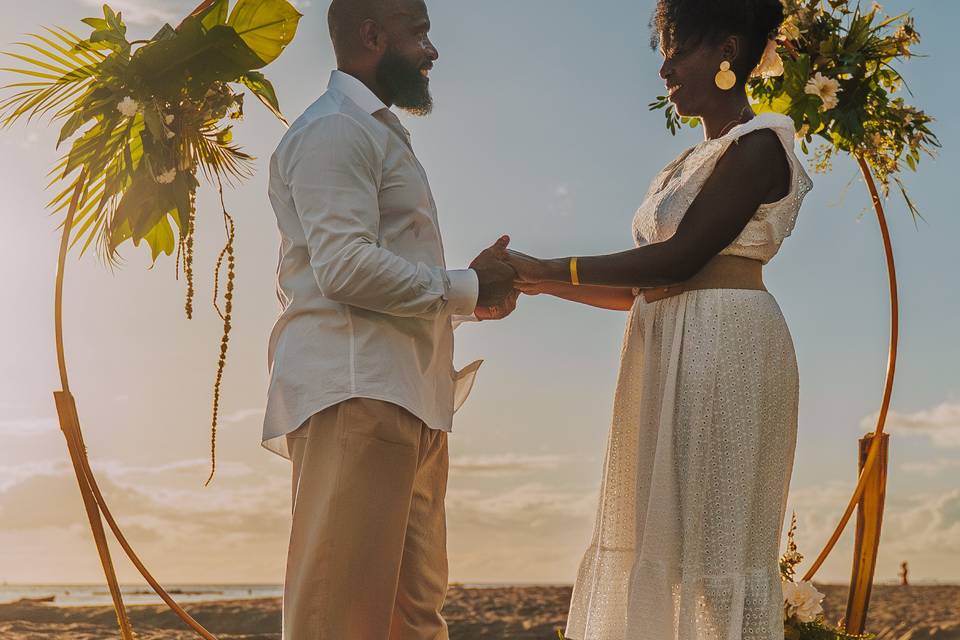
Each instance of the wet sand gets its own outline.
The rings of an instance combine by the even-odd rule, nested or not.
[[[450,590],[444,613],[449,623],[451,640],[509,639],[513,640],[556,639],[556,629],[563,628],[570,591],[570,587],[508,587],[477,589],[453,585]],[[877,633],[879,640],[960,640],[960,586],[916,586],[906,587],[879,585],[874,588],[868,630]],[[71,640],[115,640],[118,636],[112,609],[105,607],[59,607],[47,604],[13,603],[0,605],[0,638],[7,640],[43,640],[67,638]],[[196,619],[222,640],[280,640],[280,603],[278,599],[260,599],[194,603],[184,606]],[[140,640],[188,640],[196,637],[164,606],[147,605],[130,607],[130,617]],[[824,603],[828,619],[834,622],[843,616],[847,587],[842,585],[817,585],[827,596]]]

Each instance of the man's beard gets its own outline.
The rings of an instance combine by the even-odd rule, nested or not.
[[[392,47],[388,47],[377,67],[376,72],[378,84],[385,89],[392,95],[395,105],[414,115],[423,116],[430,114],[433,108],[433,100],[429,90],[429,80],[423,76],[419,67],[414,66],[406,60]]]

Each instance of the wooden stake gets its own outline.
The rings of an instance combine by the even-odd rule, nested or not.
[[[888,467],[889,447],[889,435],[884,433],[879,436],[879,452],[878,461],[869,475],[867,485],[859,504],[858,510],[853,562],[845,622],[845,628],[848,633],[859,635],[863,633],[865,628],[877,558],[882,524]],[[868,433],[860,442],[859,467],[863,469],[876,436]]]

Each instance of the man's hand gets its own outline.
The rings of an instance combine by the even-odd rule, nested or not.
[[[515,290],[504,300],[503,304],[492,307],[477,307],[475,311],[475,315],[479,321],[492,320],[500,320],[505,318],[511,314],[516,308],[518,299],[520,294],[520,290]]]
[[[502,236],[495,244],[485,250],[469,265],[477,274],[479,282],[479,294],[477,304],[478,309],[497,307],[505,307],[505,302],[514,292],[514,280],[518,277],[516,272],[510,265],[506,263],[507,255],[506,249],[510,241],[509,236]]]

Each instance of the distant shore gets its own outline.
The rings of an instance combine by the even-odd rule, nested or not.
[[[451,585],[444,614],[449,623],[451,640],[551,640],[564,625],[571,587],[536,586],[479,588]],[[960,586],[944,585],[902,587],[891,585],[875,585],[867,630],[878,634],[878,640],[960,640]],[[69,638],[73,640],[114,640],[117,636],[113,611],[108,607],[59,607],[41,603],[20,602],[0,605],[0,636],[6,640],[47,640],[53,638]],[[193,616],[222,640],[280,640],[280,601],[277,597],[188,603],[184,606]],[[131,619],[140,640],[189,640],[196,637],[165,607],[158,605],[136,605],[129,608]],[[829,620],[836,621],[842,617],[848,588],[843,585],[817,585],[827,595],[824,605]]]

